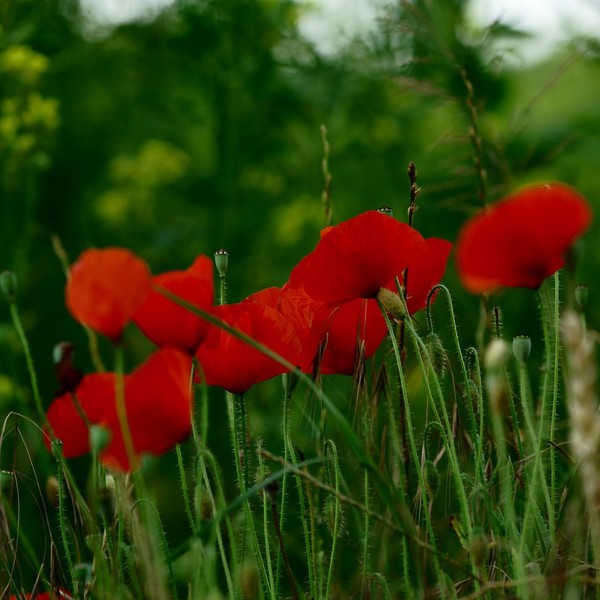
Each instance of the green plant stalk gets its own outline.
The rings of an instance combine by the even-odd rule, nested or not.
[[[406,319],[407,327],[411,335],[420,367],[423,373],[428,398],[436,419],[444,424],[443,433],[443,438],[448,454],[449,464],[458,493],[458,497],[461,513],[461,519],[466,531],[468,538],[470,538],[473,530],[469,510],[467,496],[453,439],[452,428],[444,398],[439,382],[435,374],[427,348],[417,333],[409,319]],[[439,413],[430,383],[432,378],[439,403],[443,419],[439,419]],[[426,365],[423,357],[428,357]],[[434,377],[429,377],[432,372]]]
[[[368,573],[370,569],[370,554],[369,550],[370,522],[369,512],[370,506],[370,495],[369,474],[367,469],[363,470],[363,486],[364,504],[368,509],[363,515],[364,520],[363,541],[363,561],[361,588],[361,599],[370,594],[367,591],[367,585]],[[362,411],[362,427],[366,448],[368,445],[370,436],[369,417],[368,413],[367,402],[364,400]],[[405,397],[405,402],[408,400]]]
[[[334,487],[336,491],[334,498],[334,519],[332,537],[332,542],[325,591],[325,598],[330,598],[331,583],[332,583],[337,547],[337,542],[340,530],[341,518],[341,507],[339,497],[339,465],[336,444],[329,438],[325,443],[326,456],[330,452],[332,456],[331,462],[333,463],[334,483]]]
[[[187,480],[183,458],[182,452],[180,444],[176,444],[176,452],[179,471],[184,508],[190,527],[192,534],[196,536],[197,530],[195,520],[192,512],[187,485]]]
[[[532,451],[536,457],[538,450],[535,443],[537,439],[533,422],[531,415],[529,400],[530,396],[529,391],[529,384],[526,367],[525,363],[520,363],[519,367],[520,389],[520,395],[522,404],[522,408],[526,424],[528,435],[531,440]],[[542,470],[538,469],[536,474],[535,463],[538,461],[534,461],[534,469],[528,487],[528,494],[531,494],[533,499],[537,501],[538,489],[540,486],[546,503],[547,510],[551,510],[552,503],[546,479]]]
[[[153,503],[147,498],[141,498],[134,503],[132,507],[132,515],[138,507],[145,506],[150,509],[155,519],[157,525],[154,529],[159,532],[159,538],[162,550],[167,566],[168,576],[171,589],[172,599],[177,600],[178,598],[175,576],[173,571],[172,562],[165,533],[160,518],[158,511]],[[144,518],[145,525],[147,526],[147,519]],[[147,528],[148,532],[150,529],[148,526]]]
[[[539,298],[541,309],[545,348],[545,370],[543,379],[537,444],[533,472],[534,481],[538,476],[545,480],[545,472],[543,461],[545,432],[551,427],[549,434],[550,443],[554,441],[554,429],[558,398],[558,340],[559,282],[557,271],[554,279],[555,285],[554,308],[547,287],[547,279],[542,285],[539,291]],[[551,545],[554,546],[555,540],[555,500],[556,496],[555,487],[555,451],[551,443],[550,454],[550,504],[547,506]],[[528,494],[523,529],[522,545],[528,530],[532,515],[535,498]],[[549,382],[552,375],[552,383]]]
[[[249,485],[249,469],[248,462],[249,454],[246,442],[246,434],[245,411],[243,397],[226,392],[226,396],[236,471],[238,480],[238,486],[242,495],[245,495]],[[270,584],[270,580],[258,539],[251,506],[247,496],[243,503],[245,518],[245,528],[247,526],[264,585],[269,596],[275,600],[274,589]],[[242,540],[242,563],[245,556],[245,540],[246,534],[244,530]],[[243,451],[244,469],[240,463],[241,453]],[[242,404],[237,411],[235,406],[236,400]]]
[[[124,352],[121,344],[115,344],[115,404],[120,430],[129,464],[131,470],[135,471],[139,465],[139,459],[135,450],[127,414],[125,393],[124,376]]]
[[[71,554],[71,548],[69,538],[67,532],[67,526],[65,518],[66,513],[65,500],[65,485],[63,477],[62,466],[61,461],[57,459],[58,504],[58,514],[59,528],[65,556],[67,560],[68,571],[70,578],[70,589],[76,590],[76,580],[74,566]],[[59,448],[55,445],[59,442],[53,442],[53,451],[62,455],[62,443]]]
[[[370,593],[366,590],[367,580],[367,576],[369,569],[369,538],[370,534],[369,503],[369,475],[366,469],[363,472],[363,486],[364,504],[367,509],[363,516],[364,520],[363,543],[363,563],[361,583],[361,598],[370,597]]]
[[[389,337],[391,341],[396,361],[399,379],[403,394],[406,399],[405,406],[407,429],[410,449],[415,466],[421,491],[421,497],[427,534],[430,540],[430,544],[434,549],[433,559],[436,576],[441,587],[441,589],[445,589],[445,581],[443,572],[441,568],[437,554],[438,550],[429,512],[427,490],[423,474],[421,468],[414,433],[411,414],[403,368],[398,343],[395,336],[393,326],[384,308],[378,300],[381,312],[387,325]]]
[[[427,319],[430,332],[433,332],[433,322],[431,316],[431,301],[434,295],[438,290],[443,292],[446,298],[450,317],[450,327],[464,382],[467,398],[468,413],[473,436],[475,443],[476,483],[484,484],[485,480],[483,458],[483,453],[482,436],[475,416],[471,394],[470,380],[464,359],[457,328],[456,319],[451,294],[447,287],[442,284],[438,284],[432,288],[427,299]],[[476,399],[481,410],[482,402],[482,395]]]
[[[204,458],[207,457],[213,469],[217,486],[217,496],[219,500],[219,504],[224,507],[226,506],[223,491],[217,471],[217,466],[213,456],[207,451],[203,451],[198,458],[198,468],[200,469],[211,504],[213,514],[217,515],[219,511],[213,494],[209,476]],[[230,570],[229,562],[220,527],[218,524],[215,528],[216,536],[226,581],[228,589],[229,597],[234,600],[240,597],[239,591],[234,586]],[[232,543],[231,561],[234,571],[237,571],[237,556],[234,533],[230,518],[226,516],[225,521],[231,545]]]
[[[310,588],[311,598],[318,598],[317,589],[317,578],[315,574],[316,568],[314,563],[312,550],[313,546],[310,532],[308,526],[309,515],[307,515],[306,502],[302,479],[298,473],[294,473],[294,477],[299,498],[300,514],[303,530],[305,549],[307,559],[308,579]],[[296,453],[290,439],[288,442],[288,446],[290,453],[291,462],[294,466],[298,464]]]
[[[504,524],[505,533],[510,541],[512,550],[517,548],[518,544],[517,540],[518,534],[516,530],[513,500],[513,491],[511,485],[511,478],[509,478],[509,461],[502,418],[495,410],[491,410],[492,429],[497,453],[498,469],[498,474],[500,487],[501,503],[503,508]],[[519,554],[509,553],[508,560],[514,566],[515,561],[520,564],[522,561],[522,553],[520,549]],[[522,541],[525,536],[521,536]]]
[[[282,380],[284,393],[283,400],[282,423],[282,433],[284,448],[284,458],[286,462],[289,462],[288,434],[286,434],[288,427],[288,404],[291,399],[291,388],[288,374],[282,374]],[[282,476],[281,489],[281,499],[279,513],[279,530],[283,536],[285,521],[285,516],[287,504],[287,486],[288,476],[287,472]],[[281,579],[282,559],[282,553],[278,552],[277,556],[276,573],[276,594],[279,598],[279,587]]]
[[[22,325],[15,300],[9,303],[9,309],[12,321],[22,346],[29,375],[35,405],[42,424],[50,433],[52,438],[54,437],[52,428],[46,416],[40,394],[37,376],[29,344]]]
[[[271,589],[276,591],[277,587],[275,580],[271,555],[269,526],[271,501],[267,492],[264,492],[262,496],[263,502],[263,535],[265,551],[267,574],[268,574],[270,590]],[[263,480],[266,470],[262,454],[258,450],[257,455],[259,463],[259,477]],[[249,487],[246,484],[246,489]]]

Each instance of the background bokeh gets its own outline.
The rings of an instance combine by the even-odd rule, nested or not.
[[[408,161],[416,163],[421,191],[415,225],[423,234],[454,240],[464,219],[482,206],[481,195],[491,202],[526,183],[555,179],[573,185],[598,208],[600,140],[600,44],[598,39],[574,39],[540,62],[515,61],[523,35],[504,23],[475,24],[463,0],[398,2],[389,4],[374,28],[326,53],[300,34],[298,24],[305,6],[293,0],[181,0],[150,19],[113,28],[93,29],[75,0],[13,0],[0,3],[0,270],[13,269],[19,278],[19,304],[47,404],[55,388],[51,348],[61,340],[72,340],[80,350],[76,362],[89,371],[84,332],[68,315],[63,302],[64,275],[50,238],[58,236],[71,259],[90,246],[124,245],[146,259],[155,273],[189,266],[196,255],[224,248],[230,252],[229,299],[234,302],[266,286],[284,284],[293,266],[314,247],[323,224],[322,124],[327,128],[334,223],[385,204],[392,207],[396,217],[404,220],[409,199]],[[19,410],[29,393],[22,354],[5,307],[0,307],[0,416]],[[503,309],[506,337],[528,333],[541,346],[534,292],[512,289],[495,298]],[[599,229],[595,223],[581,245],[577,279],[590,284],[589,324],[596,328],[600,319],[595,273],[600,272]],[[451,262],[445,280],[455,296],[460,330],[465,345],[474,343],[480,301],[462,290]],[[279,427],[277,418],[269,415],[267,395],[259,391],[254,401],[265,417],[255,425],[259,436]],[[150,346],[133,330],[127,339],[129,367],[143,360]],[[485,188],[477,172],[473,136],[480,136]]]

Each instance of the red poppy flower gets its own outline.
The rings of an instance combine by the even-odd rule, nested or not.
[[[148,360],[131,374],[124,378],[126,412],[136,454],[151,453],[157,455],[164,453],[186,437],[190,432],[191,396],[190,383],[191,357],[174,348],[156,351]],[[100,459],[105,465],[126,471],[131,470],[120,428],[115,405],[115,373],[96,373],[85,376],[76,392],[78,408],[74,402],[71,394],[65,394],[56,399],[48,409],[47,416],[56,437],[63,442],[63,454],[68,458],[79,456],[90,451],[88,425],[81,414],[82,410],[89,424],[101,425],[108,429],[111,436],[107,447],[101,452]]]
[[[243,341],[226,332],[217,326],[211,325],[205,338],[196,353],[200,363],[204,381],[209,385],[216,385],[236,394],[242,394],[255,384],[287,371],[285,367]],[[300,344],[293,326],[285,317],[274,308],[261,303],[255,303],[251,297],[239,303],[214,307],[213,314],[227,324],[238,329],[294,364],[299,364]]]
[[[430,290],[443,276],[451,247],[449,242],[436,238],[424,239],[418,232],[407,225],[377,211],[369,211],[326,230],[314,251],[302,260],[291,273],[289,287],[304,293],[317,304],[316,319],[312,324],[312,333],[326,343],[320,366],[322,373],[351,373],[354,369],[358,343],[366,358],[374,353],[384,338],[387,329],[376,300],[379,289],[386,288],[396,292],[395,277],[403,286],[405,269],[407,269],[407,307],[410,314],[424,308]]]
[[[293,326],[302,349],[298,365],[304,373],[339,374],[352,374],[357,364],[357,357],[369,358],[377,349],[385,337],[387,328],[376,303],[372,306],[365,299],[356,299],[334,308],[315,302],[301,289],[293,288],[286,284],[283,288],[269,288],[251,296],[248,300],[265,304],[278,310]]]
[[[540,286],[543,280],[563,266],[565,253],[573,243],[588,227],[592,218],[591,210],[586,200],[573,189],[559,182],[548,185],[532,186],[491,206],[468,221],[460,231],[456,251],[456,258],[459,275],[465,288],[474,293],[488,293],[503,287],[523,287],[535,289]]]
[[[208,323],[196,315],[163,296],[159,291],[152,289],[143,303],[133,316],[133,320],[147,337],[159,347],[176,347],[192,354],[201,342],[208,328]],[[152,280],[153,287],[162,287],[201,309],[208,310],[213,306],[213,261],[205,255],[199,255],[190,268],[184,271],[173,271],[155,276]]]
[[[80,322],[116,341],[120,338],[122,331],[134,314],[144,301],[150,289],[151,274],[146,263],[124,248],[111,247],[104,249],[91,249],[84,251],[72,266],[66,288],[66,304],[73,317]]]

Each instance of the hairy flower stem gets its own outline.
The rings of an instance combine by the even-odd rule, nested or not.
[[[333,465],[334,480],[333,485],[336,493],[333,497],[333,512],[332,543],[329,562],[327,579],[324,598],[329,598],[335,564],[337,546],[337,542],[340,532],[342,514],[341,505],[339,498],[339,480],[340,476],[337,451],[337,448],[333,440],[329,439],[325,443],[325,452],[327,457],[331,453],[330,461]]]
[[[437,556],[437,544],[431,521],[429,509],[429,501],[426,484],[422,470],[420,466],[419,456],[415,439],[409,403],[406,401],[405,406],[409,444],[413,461],[416,469],[421,493],[421,497],[426,530],[429,538],[429,542],[435,550],[433,557],[434,568],[438,582],[442,589],[445,589],[445,580],[443,572]],[[402,360],[401,361],[400,350],[395,335],[394,329],[386,311],[382,305],[380,300],[378,300],[381,312],[385,320],[395,357],[399,380],[405,398],[407,398],[407,391]]]
[[[42,424],[50,433],[53,438],[52,428],[46,416],[43,406],[39,389],[37,375],[33,361],[33,359],[27,338],[25,334],[15,301],[9,301],[9,309],[12,321],[22,346],[30,379],[34,402]]]
[[[270,585],[270,581],[258,539],[251,506],[246,494],[249,482],[249,449],[247,445],[245,403],[242,395],[236,395],[226,392],[226,397],[236,472],[241,495],[245,497],[243,504],[245,517],[244,526],[244,531],[242,535],[241,562],[245,559],[245,551],[246,526],[250,538],[262,577],[263,584],[269,596],[275,600],[275,591]]]
[[[427,319],[430,332],[433,332],[433,323],[431,315],[431,302],[437,292],[442,292],[446,298],[450,317],[450,327],[463,378],[463,383],[465,387],[466,401],[471,429],[475,447],[475,460],[476,484],[484,484],[485,480],[482,436],[478,424],[473,407],[475,403],[477,404],[481,420],[483,417],[483,404],[481,395],[476,392],[472,393],[472,388],[459,338],[452,298],[449,289],[441,283],[432,288],[427,299]]]
[[[213,456],[206,450],[202,450],[198,457],[198,469],[203,482],[210,502],[210,505],[213,515],[218,514],[219,510],[225,510],[226,503],[216,462]],[[229,596],[228,597],[234,600],[240,596],[239,591],[234,585],[230,570],[236,572],[238,563],[237,551],[237,546],[230,517],[226,514],[225,521],[230,542],[232,546],[230,559],[228,558],[221,530],[219,525],[215,526],[216,537],[227,584]],[[218,506],[213,492],[209,475],[206,465],[207,460],[213,471],[217,489],[217,494]]]
[[[139,466],[139,458],[135,450],[127,414],[125,392],[124,377],[124,352],[121,344],[115,345],[115,405],[121,434],[124,444],[126,454],[131,471],[135,471]]]

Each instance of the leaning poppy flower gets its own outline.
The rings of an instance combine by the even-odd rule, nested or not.
[[[315,302],[301,289],[293,288],[286,284],[281,288],[270,288],[252,295],[248,300],[265,304],[279,311],[293,326],[302,350],[298,365],[304,373],[339,374],[351,374],[355,371],[358,357],[368,358],[375,352],[385,337],[387,328],[377,305],[372,306],[364,299],[353,300],[333,309],[326,305]]]
[[[334,306],[359,298],[374,300],[382,287],[396,291],[394,281],[396,277],[403,285],[403,272],[408,268],[409,278],[407,296],[408,309],[411,314],[424,307],[428,292],[442,278],[452,244],[444,240],[433,238],[426,240],[413,228],[377,211],[369,211],[333,227],[322,237],[314,251],[302,260],[293,270],[290,277],[290,286],[303,289],[315,301]]]
[[[460,231],[456,249],[457,268],[463,284],[472,293],[490,293],[502,287],[523,287],[537,289],[544,279],[563,267],[565,253],[573,243],[588,227],[592,218],[591,210],[586,200],[573,189],[559,182],[546,185],[532,186],[491,206],[468,221]]]
[[[199,360],[205,383],[222,387],[228,391],[237,394],[242,394],[255,384],[288,371],[284,366],[243,341],[212,324],[205,339],[195,354]],[[227,324],[241,331],[261,343],[293,364],[299,364],[300,344],[293,326],[285,317],[272,307],[252,301],[251,297],[239,303],[214,307],[213,314]]]
[[[407,225],[377,211],[369,211],[326,230],[313,252],[303,259],[291,273],[289,287],[305,294],[317,304],[316,317],[311,326],[313,336],[317,334],[323,349],[319,367],[322,373],[351,373],[356,366],[357,349],[366,358],[375,352],[385,336],[387,329],[376,300],[381,287],[396,292],[395,278],[402,285],[406,284],[406,301],[410,315],[424,307],[430,290],[443,276],[451,247],[449,242],[436,238],[424,239],[418,232]],[[406,283],[403,277],[408,272]]]
[[[190,430],[191,396],[189,382],[191,358],[177,349],[165,349],[156,352],[142,365],[131,374],[125,376],[124,386],[127,417],[136,455],[147,453],[159,455],[167,451],[187,436]],[[131,470],[120,428],[115,403],[115,373],[94,373],[84,377],[76,392],[76,401],[70,393],[62,395],[53,402],[46,413],[55,436],[63,442],[63,453],[67,459],[90,452],[89,425],[101,425],[110,432],[110,440],[99,456],[103,464],[124,471]]]
[[[115,341],[119,339],[124,328],[144,301],[150,289],[151,274],[145,262],[126,249],[112,247],[104,249],[91,249],[84,251],[71,268],[66,288],[66,301],[67,307],[76,320],[105,335]]]
[[[174,271],[161,274],[152,279],[153,288],[132,318],[145,335],[159,347],[176,347],[192,354],[201,342],[209,324],[193,313],[165,297],[157,288],[161,287],[203,310],[209,310],[213,304],[213,261],[206,256],[200,254],[189,269],[182,271]]]

